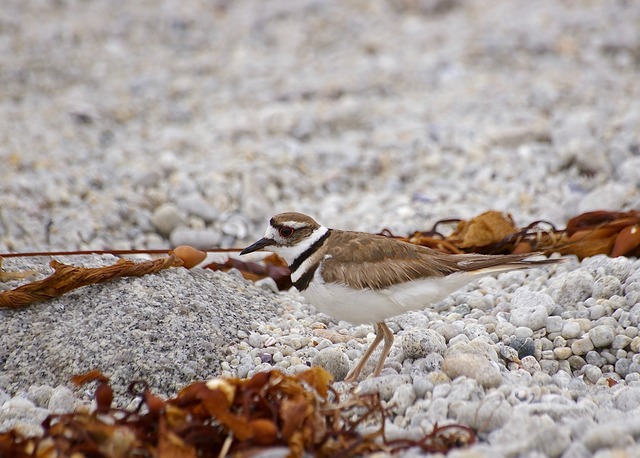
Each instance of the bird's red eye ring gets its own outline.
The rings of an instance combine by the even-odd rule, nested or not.
[[[279,229],[279,235],[285,238],[287,238],[291,236],[295,231],[292,227],[286,226],[284,226]]]

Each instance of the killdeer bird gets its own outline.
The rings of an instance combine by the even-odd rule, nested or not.
[[[392,347],[394,337],[384,320],[411,311],[421,309],[440,301],[459,288],[482,276],[494,273],[557,263],[561,259],[535,260],[524,260],[532,254],[496,255],[462,254],[447,254],[391,238],[367,233],[330,229],[321,225],[309,216],[300,213],[288,212],[279,214],[271,218],[264,237],[244,249],[242,255],[262,249],[276,253],[286,261],[289,267],[293,284],[311,304],[321,311],[335,318],[357,324],[373,324],[377,335],[361,360],[344,380],[351,381],[357,379],[376,347],[384,340],[382,353],[372,376],[378,376]]]

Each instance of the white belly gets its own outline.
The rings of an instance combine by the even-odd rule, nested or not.
[[[320,311],[336,319],[350,322],[354,324],[375,324],[384,320],[410,311],[423,309],[444,299],[451,293],[478,277],[467,273],[457,273],[445,277],[421,280],[399,284],[384,290],[355,290],[343,285],[334,283],[328,284],[323,282],[321,277],[317,271],[313,280],[302,294],[310,303]]]

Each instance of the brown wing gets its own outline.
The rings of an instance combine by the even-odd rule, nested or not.
[[[437,259],[432,256],[433,250],[386,237],[367,235],[351,232],[340,232],[335,234],[335,243],[331,249],[331,257],[325,260],[322,273],[325,281],[331,283],[343,283],[355,288],[361,288],[382,289],[395,284],[427,277],[441,277],[458,270],[456,262],[448,259]]]
[[[487,273],[487,271],[501,271],[532,267],[536,265],[557,262],[557,260],[531,261],[522,261],[533,254],[501,255],[482,255],[468,254],[456,255],[446,254],[427,248],[382,236],[365,235],[355,232],[335,231],[335,244],[331,249],[331,257],[325,260],[322,272],[325,281],[331,283],[342,283],[354,288],[384,289],[392,285],[422,278],[445,276],[455,272],[470,272]]]

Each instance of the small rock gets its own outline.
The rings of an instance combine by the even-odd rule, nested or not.
[[[546,326],[548,315],[547,309],[541,305],[534,305],[532,306],[522,306],[513,310],[511,313],[509,321],[516,327],[523,326],[527,327],[535,331]]]
[[[594,349],[593,342],[588,338],[581,338],[583,339],[578,339],[573,342],[571,346],[572,353],[576,355],[584,355],[588,352]]]
[[[564,452],[562,456],[566,458],[577,458],[588,457],[593,456],[591,452],[585,445],[580,442],[575,442],[574,440]]]
[[[509,417],[502,427],[491,434],[491,444],[500,444],[505,452],[489,456],[506,456],[515,457],[520,456],[559,457],[571,442],[570,431],[566,428],[559,428],[550,415],[531,414],[533,404],[522,404],[515,407],[510,413]],[[519,425],[515,429],[514,425]]]
[[[212,229],[194,229],[183,227],[179,227],[171,232],[170,239],[173,246],[188,245],[198,249],[205,250],[218,247],[221,241],[221,237],[219,233]]]
[[[553,315],[555,316],[549,316],[547,320],[547,332],[552,333],[559,332],[561,331],[563,326],[563,322],[562,317]]]
[[[588,334],[593,344],[597,348],[608,347],[613,341],[615,337],[614,330],[609,326],[604,325],[600,325],[595,327],[590,330]]]
[[[448,396],[452,389],[452,388],[451,384],[439,384],[441,385],[436,385],[433,389],[433,399],[442,398],[444,398]]]
[[[588,364],[582,367],[585,378],[591,383],[596,384],[602,376],[602,371],[599,367]]]
[[[415,359],[425,357],[432,353],[444,354],[447,347],[445,339],[441,334],[436,331],[432,330],[413,329],[413,330],[406,331],[402,337],[402,349],[406,358],[410,358]]]
[[[482,356],[471,354],[458,354],[445,357],[443,365],[443,372],[452,379],[461,376],[465,376],[476,380],[481,385],[486,388],[490,388],[498,386],[502,382],[502,377],[498,368],[489,360]]]
[[[434,384],[429,380],[425,377],[413,377],[413,388],[414,392],[418,398],[425,398],[427,393],[434,389]]]
[[[529,338],[533,336],[533,332],[531,328],[523,326],[516,328],[514,334],[516,338]]]
[[[629,326],[624,330],[624,334],[632,339],[638,336],[638,328],[634,326]]]
[[[465,334],[461,334],[456,336],[449,341],[449,346],[454,346],[461,343],[466,344],[468,344],[470,340],[469,339]]]
[[[7,392],[0,388],[0,407],[6,402],[11,399],[11,398]]]
[[[615,363],[615,367],[614,365],[615,370],[621,377],[625,378],[631,371],[631,366],[632,362],[630,359],[624,358],[619,358]]]
[[[620,205],[619,203],[624,201],[627,190],[626,186],[613,182],[608,182],[594,189],[585,196],[578,205],[578,212],[581,213],[598,210],[604,208],[616,208]]]
[[[438,333],[442,335],[447,343],[448,342],[457,335],[461,335],[464,331],[464,327],[459,323],[445,323],[445,324],[437,328]]]
[[[68,413],[73,411],[75,402],[75,398],[72,391],[68,388],[64,386],[59,386],[54,389],[48,404],[47,408],[55,414],[59,414]]]
[[[176,204],[179,209],[190,215],[196,216],[209,223],[213,222],[218,218],[219,214],[215,207],[206,200],[198,193],[193,193],[176,199]]]
[[[581,369],[585,364],[586,366],[586,361],[581,356],[575,355],[571,355],[568,359],[570,366],[573,370],[577,370]]]
[[[404,375],[385,375],[377,377],[368,378],[360,382],[356,390],[356,392],[364,394],[376,393],[376,392],[380,394],[381,399],[387,401],[391,399],[393,395],[400,385],[407,384],[411,384],[411,377]]]
[[[541,367],[542,371],[550,375],[556,374],[559,369],[559,362],[555,360],[541,360],[539,363]]]
[[[594,451],[607,448],[623,448],[635,444],[635,441],[632,434],[634,430],[637,431],[640,425],[638,419],[630,419],[628,420],[623,420],[604,422],[588,428],[582,436],[581,441],[589,450]]]
[[[514,334],[515,332],[516,327],[512,324],[509,322],[504,321],[506,322],[500,322],[496,325],[495,330],[496,335],[500,338],[508,337]]]
[[[442,364],[444,360],[443,356],[438,353],[431,353],[425,357],[422,361],[423,361],[422,369],[426,372],[431,372],[441,370]]]
[[[596,304],[589,308],[589,312],[590,316],[589,317],[591,321],[595,321],[601,318],[605,315],[605,307],[601,304]]]
[[[565,347],[567,343],[566,339],[561,336],[558,336],[553,340],[553,344],[554,348],[563,347]]]
[[[562,337],[566,339],[573,339],[578,337],[581,333],[581,329],[580,325],[576,322],[572,321],[568,321],[564,323],[561,333]]]
[[[461,354],[472,354],[481,356],[493,362],[498,362],[498,355],[493,345],[481,339],[477,339],[469,343],[462,342],[451,345],[445,352],[445,357]]]
[[[167,237],[180,225],[185,221],[186,215],[177,207],[170,203],[165,203],[156,208],[151,215],[151,222],[160,234]],[[178,243],[175,246],[181,245],[185,243]]]
[[[255,332],[251,332],[248,339],[248,343],[254,348],[259,348],[263,347],[263,343],[261,335]]]
[[[427,417],[430,423],[441,423],[447,419],[448,413],[449,408],[447,399],[443,398],[434,398],[431,403],[428,409],[427,413]]]
[[[269,353],[260,353],[258,356],[260,360],[261,363],[272,364],[273,360],[273,356]]]
[[[240,364],[236,367],[237,377],[240,378],[246,378],[251,370],[253,369],[253,365],[251,364]]]
[[[583,301],[592,295],[594,279],[589,273],[583,270],[576,270],[568,273],[559,289],[555,290],[552,295],[553,299],[559,304],[565,307],[572,307],[578,302]]]
[[[278,293],[279,291],[277,284],[273,278],[269,277],[265,277],[258,280],[254,283],[256,287],[259,287],[268,291],[270,291],[274,293]]]
[[[572,352],[571,348],[565,347],[558,347],[553,350],[554,355],[557,359],[561,360],[565,360],[572,356]]]
[[[535,345],[534,341],[530,338],[520,338],[516,337],[511,340],[510,346],[516,350],[517,350],[519,358],[521,359],[527,356],[533,356],[535,352]]]
[[[619,279],[611,275],[606,275],[596,280],[593,286],[593,297],[597,299],[598,298],[609,298],[615,295],[620,294],[621,290],[621,283]]]
[[[464,331],[465,335],[471,340],[473,340],[481,336],[488,336],[485,328],[483,325],[479,324],[470,323],[465,326]]]
[[[523,287],[516,290],[511,299],[511,309],[523,308],[521,307],[528,308],[542,306],[546,309],[547,315],[552,313],[556,309],[556,304],[552,297],[545,293],[533,291]]]
[[[46,408],[52,395],[55,389],[50,386],[46,385],[39,386],[33,386],[29,387],[27,395],[28,399],[30,400],[38,407]]]
[[[600,367],[606,363],[606,360],[597,352],[592,350],[592,351],[587,352],[585,359],[588,364],[594,365]]]
[[[633,339],[623,334],[618,334],[620,335],[616,335],[611,344],[611,348],[614,349],[623,349],[627,347],[631,342],[632,340]]]
[[[319,352],[312,361],[312,365],[321,367],[329,372],[337,381],[342,380],[347,376],[349,369],[349,360],[340,347],[329,347]]]
[[[468,402],[470,401],[458,401],[453,403],[450,407],[450,412],[458,423],[466,425],[478,432],[487,433],[500,428],[505,425],[511,414],[511,405],[505,400],[495,396],[488,397],[480,401]]]
[[[541,371],[541,367],[537,360],[536,360],[534,356],[530,355],[521,359],[521,364],[524,370],[528,372],[533,375],[536,372]]]
[[[241,240],[246,238],[248,234],[249,230],[249,223],[243,215],[237,214],[231,214],[226,217],[221,227],[224,234],[229,235],[237,239]]]
[[[500,348],[500,355],[506,360],[512,362],[517,362],[520,360],[518,352],[514,347],[501,345]]]
[[[403,415],[407,408],[415,402],[416,398],[416,394],[412,385],[408,384],[403,384],[398,387],[387,405],[389,407],[398,415]]]
[[[450,403],[458,401],[474,401],[482,399],[484,396],[484,391],[474,379],[461,378],[453,382],[451,386],[452,387],[451,391],[447,397],[447,399]]]

